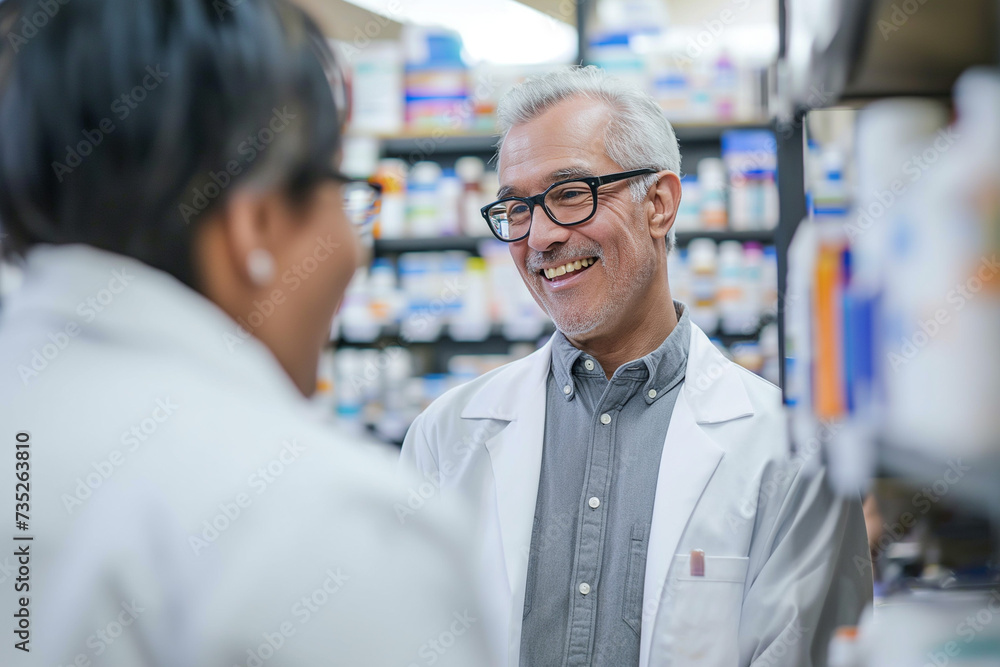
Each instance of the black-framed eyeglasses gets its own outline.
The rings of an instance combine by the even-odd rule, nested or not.
[[[360,229],[364,229],[374,223],[380,210],[382,186],[367,179],[351,177],[331,167],[324,175],[332,180],[342,183],[344,187],[343,202],[344,209],[352,225]]]
[[[598,202],[598,187],[638,176],[657,173],[655,169],[644,168],[601,176],[568,179],[554,183],[540,194],[529,197],[505,197],[484,207],[480,210],[494,236],[504,242],[516,242],[528,236],[535,205],[540,205],[551,220],[562,226],[571,226],[584,223],[596,214]]]

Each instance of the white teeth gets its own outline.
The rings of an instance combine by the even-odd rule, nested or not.
[[[593,264],[596,261],[592,259],[585,259],[581,260],[577,260],[558,267],[544,269],[544,273],[547,278],[552,279],[580,269],[585,268]]]

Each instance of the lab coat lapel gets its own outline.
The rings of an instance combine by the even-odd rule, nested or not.
[[[752,414],[753,410],[739,375],[742,371],[720,353],[697,326],[692,325],[691,340],[685,380],[672,413],[661,456],[647,554],[644,588],[639,667],[648,666],[654,625],[674,554],[697,503],[723,457],[724,451],[703,429],[700,424],[720,422]]]
[[[513,607],[522,606],[535,505],[539,481],[545,424],[547,378],[551,356],[551,341],[524,360],[511,364],[484,385],[469,402],[461,414],[463,418],[507,420],[510,424],[486,442],[495,481],[496,503],[506,576],[511,597],[511,641],[520,635],[521,609]]]

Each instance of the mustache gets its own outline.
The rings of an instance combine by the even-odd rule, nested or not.
[[[595,257],[603,260],[603,251],[600,245],[594,244],[585,246],[563,247],[543,252],[532,251],[525,257],[524,264],[527,270],[534,273],[539,271],[547,265],[558,264],[563,264],[570,260],[579,259],[583,257]]]

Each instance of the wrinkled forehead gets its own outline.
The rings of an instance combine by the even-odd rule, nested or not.
[[[611,119],[611,111],[605,103],[585,98],[571,98],[555,105],[530,121],[512,127],[504,140],[499,157],[499,178],[501,191],[507,194],[526,196],[540,191],[556,180],[582,175],[596,175],[616,170],[617,165],[607,156],[604,139],[606,127]]]

